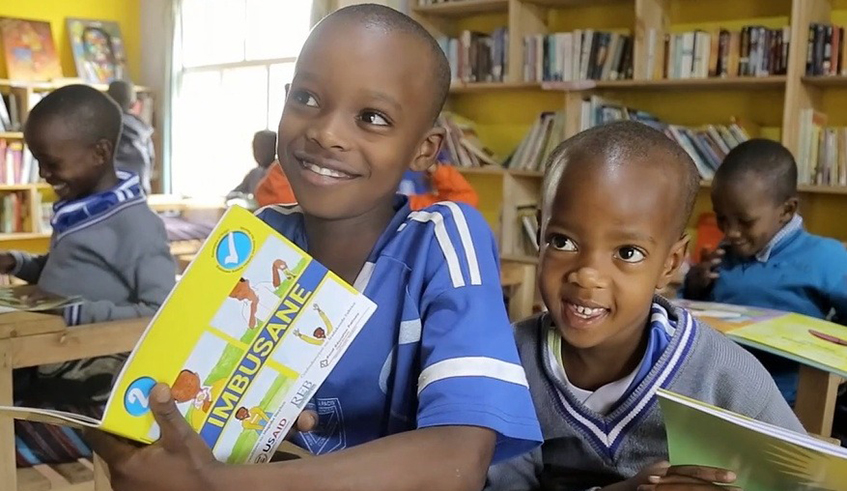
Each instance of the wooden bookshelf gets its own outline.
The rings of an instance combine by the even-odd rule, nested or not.
[[[11,140],[21,140],[24,138],[23,133],[24,132],[0,132],[0,139]]]
[[[847,27],[847,3],[843,0],[563,0],[470,0],[412,7],[412,15],[436,36],[456,37],[464,30],[490,33],[502,26],[508,27],[508,62],[504,83],[455,84],[451,89],[447,109],[475,122],[479,137],[502,157],[514,150],[541,111],[566,111],[565,138],[579,131],[578,116],[581,102],[593,95],[605,96],[629,107],[649,112],[669,123],[692,127],[741,120],[751,136],[777,137],[795,156],[799,154],[800,115],[805,108],[827,112],[830,125],[847,126],[847,116],[837,109],[847,104],[847,76],[807,77],[805,67],[810,23],[835,23]],[[786,74],[777,76],[676,79],[661,79],[661,60],[648,73],[649,33],[655,33],[655,56],[663,58],[665,35],[701,29],[710,32],[722,27],[737,32],[742,25],[763,25],[772,30],[787,26],[790,36]],[[589,29],[632,34],[633,38],[633,79],[612,81],[524,82],[524,36]],[[498,235],[502,260],[532,266],[538,261],[524,250],[525,246],[517,207],[540,202],[542,172],[486,169],[459,169],[480,194],[480,208]],[[811,232],[847,241],[847,223],[840,219],[840,209],[847,205],[847,186],[800,185],[805,224]],[[711,210],[707,183],[703,183],[690,226],[694,228],[699,214]]]
[[[78,84],[85,84],[104,92],[108,89],[108,84],[89,84],[80,79],[61,79],[50,82],[37,82],[21,81],[6,79],[0,79],[0,88],[15,89],[31,90],[35,92],[48,92],[67,85]],[[134,85],[136,92],[143,93],[151,92],[151,88],[141,85]]]
[[[459,17],[496,12],[507,12],[509,5],[509,0],[464,0],[454,2],[440,3],[423,6],[418,5],[413,7],[413,12],[420,15],[448,17]]]
[[[42,240],[46,240],[50,238],[50,233],[25,232],[16,233],[0,234],[0,242],[21,241]]]

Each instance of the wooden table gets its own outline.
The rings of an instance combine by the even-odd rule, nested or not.
[[[800,359],[789,358],[799,363],[800,368],[798,385],[794,411],[807,432],[826,438],[831,437],[838,386],[842,381],[842,377],[837,374],[806,364]],[[747,324],[735,324],[705,315],[698,315],[696,309],[690,309],[695,316],[710,326],[726,334],[735,329],[740,328]],[[741,345],[748,345],[741,340],[732,338]],[[708,302],[692,302],[696,304],[708,305]],[[752,308],[756,310],[766,310],[768,309]]]
[[[20,312],[0,315],[0,405],[13,405],[13,369],[132,351],[150,319],[135,319],[78,326],[68,329],[60,316]],[[0,417],[0,490],[17,490],[17,476],[15,460],[14,424],[12,418]],[[65,489],[72,490],[94,489],[104,491],[109,488],[102,465],[95,458],[94,467],[95,484],[77,485]]]

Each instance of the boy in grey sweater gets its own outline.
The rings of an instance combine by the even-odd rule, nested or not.
[[[68,326],[89,323],[152,316],[163,302],[175,283],[176,266],[169,250],[163,222],[148,206],[137,175],[114,169],[113,155],[121,129],[121,110],[107,96],[88,86],[70,85],[51,92],[32,109],[25,125],[25,140],[39,164],[40,176],[51,185],[59,199],[54,205],[53,228],[49,253],[37,256],[15,251],[0,254],[0,273],[12,274],[48,292],[68,296],[81,296],[85,301],[64,311]],[[17,372],[15,384],[19,397],[33,397],[46,404],[98,405],[106,400],[114,376],[125,358],[116,356],[39,367],[36,373]]]
[[[560,144],[551,157],[542,192],[540,290],[549,311],[516,324],[516,338],[545,440],[541,449],[490,468],[488,490],[626,490],[717,489],[735,479],[731,471],[695,466],[669,467],[666,434],[655,391],[661,387],[769,423],[802,433],[803,429],[766,371],[750,354],[711,328],[697,323],[687,311],[672,306],[654,293],[667,285],[682,262],[688,242],[684,230],[700,184],[695,166],[682,148],[661,133],[637,122],[620,122],[590,129]]]

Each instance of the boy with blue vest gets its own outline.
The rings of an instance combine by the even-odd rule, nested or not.
[[[137,175],[114,169],[113,157],[121,129],[121,111],[117,104],[95,89],[84,85],[69,85],[49,93],[30,111],[24,134],[28,146],[39,165],[39,175],[52,187],[58,198],[51,221],[53,230],[48,254],[36,255],[15,251],[0,254],[0,273],[12,274],[44,291],[65,296],[80,296],[84,301],[64,310],[64,318],[69,326],[115,320],[152,316],[164,301],[175,282],[176,265],[170,253],[163,221],[149,208]],[[87,415],[98,416],[109,395],[114,377],[122,367],[126,355],[114,355],[24,369],[15,371],[15,399],[39,407],[70,408]],[[71,461],[89,452],[71,429],[17,421],[19,462],[25,464]]]
[[[358,5],[335,11],[313,29],[300,54],[279,127],[278,156],[300,203],[294,207],[269,207],[258,215],[376,303],[377,309],[312,400],[307,418],[318,423],[311,431],[298,434],[296,443],[318,456],[295,461],[249,466],[227,466],[216,462],[208,448],[176,410],[167,387],[158,385],[151,394],[151,407],[162,429],[160,442],[140,449],[99,432],[90,435],[97,451],[109,463],[114,491],[157,490],[207,491],[239,489],[264,490],[480,490],[489,464],[527,452],[541,441],[539,427],[502,300],[497,251],[492,233],[479,213],[467,205],[445,202],[415,212],[396,190],[406,169],[423,170],[434,164],[445,132],[434,125],[449,88],[450,66],[436,41],[416,22],[391,8],[375,5]]]
[[[544,436],[542,448],[492,468],[488,490],[525,490],[628,490],[717,489],[735,479],[731,471],[694,466],[668,467],[667,439],[655,391],[662,388],[723,408],[796,431],[804,431],[766,372],[750,354],[716,331],[695,321],[688,311],[674,307],[654,293],[667,285],[683,261],[688,239],[683,233],[699,187],[697,170],[686,152],[663,134],[638,122],[618,122],[587,130],[562,143],[551,156],[542,191],[539,288],[548,311],[516,324],[516,339]]]
[[[739,145],[730,152],[716,172],[712,187],[712,202],[718,225],[726,237],[720,248],[705,255],[702,261],[690,270],[686,278],[683,292],[684,298],[783,310],[825,319],[833,310],[837,321],[847,321],[847,251],[841,243],[833,239],[816,236],[804,231],[802,218],[798,213],[797,166],[790,152],[779,143],[764,139],[753,139]],[[787,401],[793,405],[796,395],[798,368],[795,362],[759,351],[753,351],[771,373]]]

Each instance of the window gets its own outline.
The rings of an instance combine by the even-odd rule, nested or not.
[[[312,0],[182,0],[180,4],[178,46],[175,52],[176,94],[173,107],[173,120],[171,174],[172,192],[190,196],[223,196],[241,182],[245,174],[256,165],[252,155],[251,140],[255,132],[264,129],[276,130],[284,103],[284,87],[293,77],[295,59],[309,31]]]

